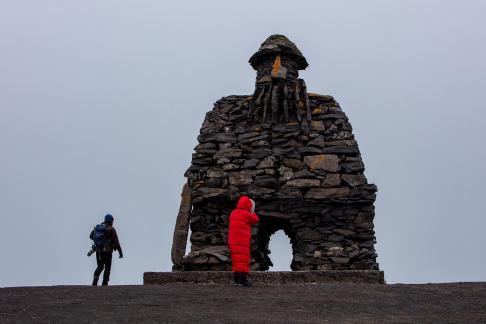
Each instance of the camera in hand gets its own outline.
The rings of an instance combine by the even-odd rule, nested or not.
[[[94,253],[96,252],[96,246],[93,244],[90,251],[87,253],[88,258],[89,257]]]

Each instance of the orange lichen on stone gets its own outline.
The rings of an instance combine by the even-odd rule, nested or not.
[[[280,56],[276,56],[275,60],[272,67],[272,76],[276,77],[277,76],[279,75],[280,68],[281,64],[281,60]]]
[[[317,166],[322,163],[326,161],[326,156],[324,155],[317,155],[315,159],[311,160],[309,164],[309,168],[312,170],[316,169]]]
[[[323,170],[331,172],[337,172],[339,168],[339,159],[337,155],[332,155],[323,154],[319,155],[308,156],[304,157],[304,163],[308,166],[310,170]]]

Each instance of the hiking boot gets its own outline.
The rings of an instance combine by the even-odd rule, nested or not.
[[[252,285],[251,280],[250,282],[247,278],[247,274],[243,274],[243,272],[240,276],[240,284],[245,287],[251,287]]]
[[[237,285],[241,285],[241,273],[237,272],[234,272],[234,284]]]

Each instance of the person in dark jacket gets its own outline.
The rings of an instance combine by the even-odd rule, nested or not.
[[[237,208],[231,212],[230,219],[228,241],[232,262],[232,270],[234,274],[234,280],[236,284],[247,286],[251,286],[251,283],[248,281],[247,276],[250,271],[249,265],[250,259],[251,227],[259,222],[259,218],[255,213],[255,202],[246,196],[241,196],[237,204]]]
[[[94,274],[92,285],[97,287],[98,283],[99,277],[104,270],[102,285],[108,285],[111,270],[112,260],[112,255],[113,251],[118,251],[119,255],[119,258],[123,258],[123,254],[121,246],[115,229],[113,226],[114,218],[111,214],[107,214],[104,219],[104,223],[101,223],[105,225],[104,237],[104,241],[102,245],[96,248],[96,253],[97,267]],[[93,239],[95,232],[94,228],[90,235],[90,239]]]

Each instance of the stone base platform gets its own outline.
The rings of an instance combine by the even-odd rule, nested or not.
[[[373,270],[328,270],[326,271],[278,271],[274,272],[262,271],[257,271],[251,272],[249,277],[253,283],[265,285],[292,284],[317,283],[342,282],[384,284],[384,275],[383,271]],[[222,284],[227,284],[232,282],[233,277],[232,272],[226,271],[186,271],[182,272],[144,272],[143,281],[144,286],[145,285],[183,283],[205,284],[203,283]]]

